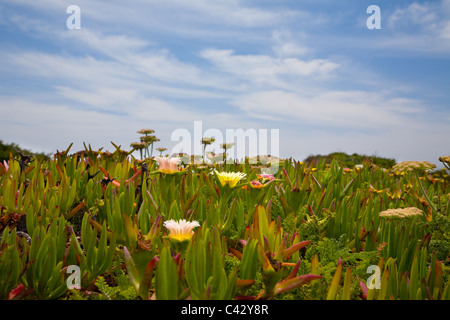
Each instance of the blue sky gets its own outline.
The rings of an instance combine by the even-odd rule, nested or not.
[[[214,0],[119,1],[1,0],[0,10],[0,139],[35,151],[52,153],[74,144],[72,151],[82,150],[84,141],[95,149],[114,150],[110,140],[128,150],[130,142],[139,141],[138,129],[151,127],[160,140],[155,146],[171,149],[177,142],[170,139],[176,129],[194,130],[194,121],[202,121],[202,130],[215,129],[225,133],[227,129],[279,129],[279,156],[302,160],[311,154],[325,154],[336,151],[375,155],[403,160],[427,160],[439,165],[438,157],[450,153],[450,0],[429,1],[345,0],[262,1]],[[81,9],[81,29],[69,30],[65,23],[70,16],[65,9],[74,3]],[[371,4],[381,8],[381,30],[368,30],[366,23],[370,15],[366,11]]]

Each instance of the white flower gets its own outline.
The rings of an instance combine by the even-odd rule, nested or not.
[[[193,229],[200,226],[200,224],[196,221],[194,221],[190,222],[184,219],[177,221],[171,219],[164,222],[164,226],[169,230],[169,238],[180,241],[188,240],[191,239],[194,233]]]
[[[408,207],[406,208],[388,209],[379,213],[380,218],[381,217],[400,218],[406,218],[410,217],[423,215],[423,211],[415,207]]]
[[[179,158],[173,157],[170,158],[166,157],[155,157],[155,160],[158,162],[159,166],[159,171],[163,173],[170,174],[172,174],[179,171],[178,168],[178,164],[180,160]]]

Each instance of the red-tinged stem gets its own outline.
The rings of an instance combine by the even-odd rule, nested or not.
[[[131,178],[125,181],[127,184],[135,179],[142,173],[142,169],[139,169]]]

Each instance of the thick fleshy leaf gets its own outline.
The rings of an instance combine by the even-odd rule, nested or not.
[[[275,286],[274,293],[275,296],[279,294],[284,293],[299,287],[312,281],[318,279],[322,278],[322,276],[318,275],[309,274],[305,275],[302,275],[279,283]]]
[[[441,290],[443,286],[443,271],[441,262],[439,260],[435,260],[435,273],[434,288],[436,288],[439,290]]]
[[[284,251],[285,256],[289,256],[296,252],[297,251],[308,245],[312,241],[307,240],[298,243],[288,248]]]
[[[162,250],[161,255],[159,259],[159,265],[156,272],[155,290],[156,298],[159,300],[176,300],[178,297],[178,282],[177,267],[175,261],[172,257],[169,247],[165,246]]]
[[[363,298],[366,299],[367,299],[368,289],[366,285],[363,281],[360,281],[360,287],[362,291],[363,294],[362,295]]]
[[[237,282],[237,287],[248,287],[254,284],[255,282],[255,280],[251,279],[238,279]]]
[[[332,280],[332,281],[327,294],[327,300],[335,300],[338,287],[341,279],[342,271],[342,261],[340,257],[339,260],[337,268]]]
[[[344,280],[343,291],[342,300],[350,300],[351,292],[351,269],[352,268],[348,267],[347,268]]]
[[[85,202],[81,202],[66,215],[65,214],[65,218],[68,220],[70,219],[77,213],[82,209],[85,204]]]
[[[340,194],[340,198],[341,197],[345,196],[347,192],[355,182],[356,181],[356,177],[352,179],[345,187]]]
[[[129,251],[127,247],[125,246],[124,245],[123,250],[124,258],[126,267],[130,280],[133,284],[137,291],[139,291],[140,281],[141,280],[135,264]]]
[[[258,249],[258,241],[252,239],[245,245],[242,256],[239,270],[239,274],[240,278],[245,279],[256,279],[256,274],[259,268]]]
[[[300,259],[295,265],[294,269],[291,272],[285,279],[284,281],[291,279],[296,277],[301,261]]]
[[[239,251],[233,248],[229,248],[229,249],[233,255],[237,257],[240,260],[242,260],[242,256],[243,254]]]
[[[277,251],[275,255],[275,259],[280,260],[278,261],[283,261],[286,259],[284,259],[286,255],[285,253],[286,243],[287,245],[288,234],[286,233],[281,242],[280,246],[279,246]]]
[[[149,292],[151,285],[153,277],[153,272],[156,265],[159,261],[159,257],[158,256],[154,256],[148,263],[144,271],[144,273],[140,283],[139,290],[139,294],[144,300],[148,300],[149,298]]]
[[[317,252],[314,257],[311,260],[311,274],[320,274],[320,264]]]
[[[134,250],[136,248],[137,242],[138,232],[136,224],[132,221],[131,217],[126,213],[122,213],[122,217],[125,228],[126,233],[125,235],[127,242],[127,243],[130,248],[130,250]]]

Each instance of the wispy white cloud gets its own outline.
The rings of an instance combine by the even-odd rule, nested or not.
[[[326,91],[312,96],[297,92],[277,91],[256,92],[238,97],[233,103],[253,117],[295,123],[305,125],[313,125],[319,127],[327,127],[331,129],[360,130],[373,130],[379,128],[389,129],[404,127],[412,127],[416,124],[405,121],[409,115],[425,114],[426,109],[415,100],[403,98],[391,98],[379,93],[356,91]]]
[[[231,25],[235,25],[251,27],[255,27],[275,24],[283,17],[283,13],[266,10],[256,7],[247,6],[244,1],[235,0],[223,1],[194,0],[188,2],[181,0],[175,0],[173,1],[166,1],[166,8],[172,9],[175,5],[180,12],[184,12],[183,16],[188,16],[192,17],[198,15],[200,19],[215,23],[226,23]],[[194,15],[190,15],[189,13],[194,13]]]
[[[428,2],[422,3],[414,2],[406,7],[402,7],[395,10],[387,19],[387,25],[391,28],[402,27],[416,25],[420,26],[426,30],[430,31],[436,29],[439,23],[439,8],[442,8],[443,3],[435,2]]]
[[[228,75],[233,75],[238,83],[276,87],[286,89],[294,87],[306,79],[312,80],[314,79],[333,76],[335,71],[339,66],[339,64],[325,59],[301,60],[297,58],[280,58],[267,55],[235,54],[233,50],[206,49],[201,52],[201,57],[209,60],[218,71]],[[292,78],[297,80],[292,82]]]
[[[309,61],[305,61],[294,58],[276,58],[266,55],[240,55],[234,54],[233,50],[206,49],[202,52],[201,56],[211,61],[221,70],[230,73],[241,75],[247,75],[251,77],[271,77],[277,75],[287,75],[310,76],[323,75],[335,70],[340,65],[324,59],[316,59]]]
[[[265,6],[253,5],[241,0],[216,1],[200,0],[187,1],[179,0],[154,1],[138,0],[125,2],[117,1],[79,0],[76,4],[81,8],[82,20],[82,27],[107,29],[111,32],[119,32],[124,31],[142,35],[149,34],[154,35],[159,33],[168,36],[186,37],[200,39],[211,39],[215,41],[219,39],[249,39],[255,36],[255,33],[245,32],[257,28],[264,28],[276,25],[290,17],[295,20],[298,15],[304,16],[300,11],[284,8],[263,8]],[[38,2],[27,0],[21,0],[17,1],[5,0],[16,5],[31,8],[42,14],[60,17],[63,23],[66,8],[73,3],[69,1],[42,0]],[[257,36],[261,41],[264,37]]]
[[[276,55],[281,58],[290,57],[295,57],[304,56],[309,53],[312,53],[313,50],[305,44],[300,41],[304,40],[307,36],[302,32],[296,32],[295,36],[288,30],[276,30],[272,32],[272,37],[273,43],[272,48]]]
[[[392,37],[387,37],[386,47],[401,48],[413,52],[423,52],[450,53],[450,35],[449,31],[450,19],[450,2],[446,0],[441,1],[419,2],[413,2],[406,6],[400,7],[391,13],[387,13],[386,21],[386,25]]]

